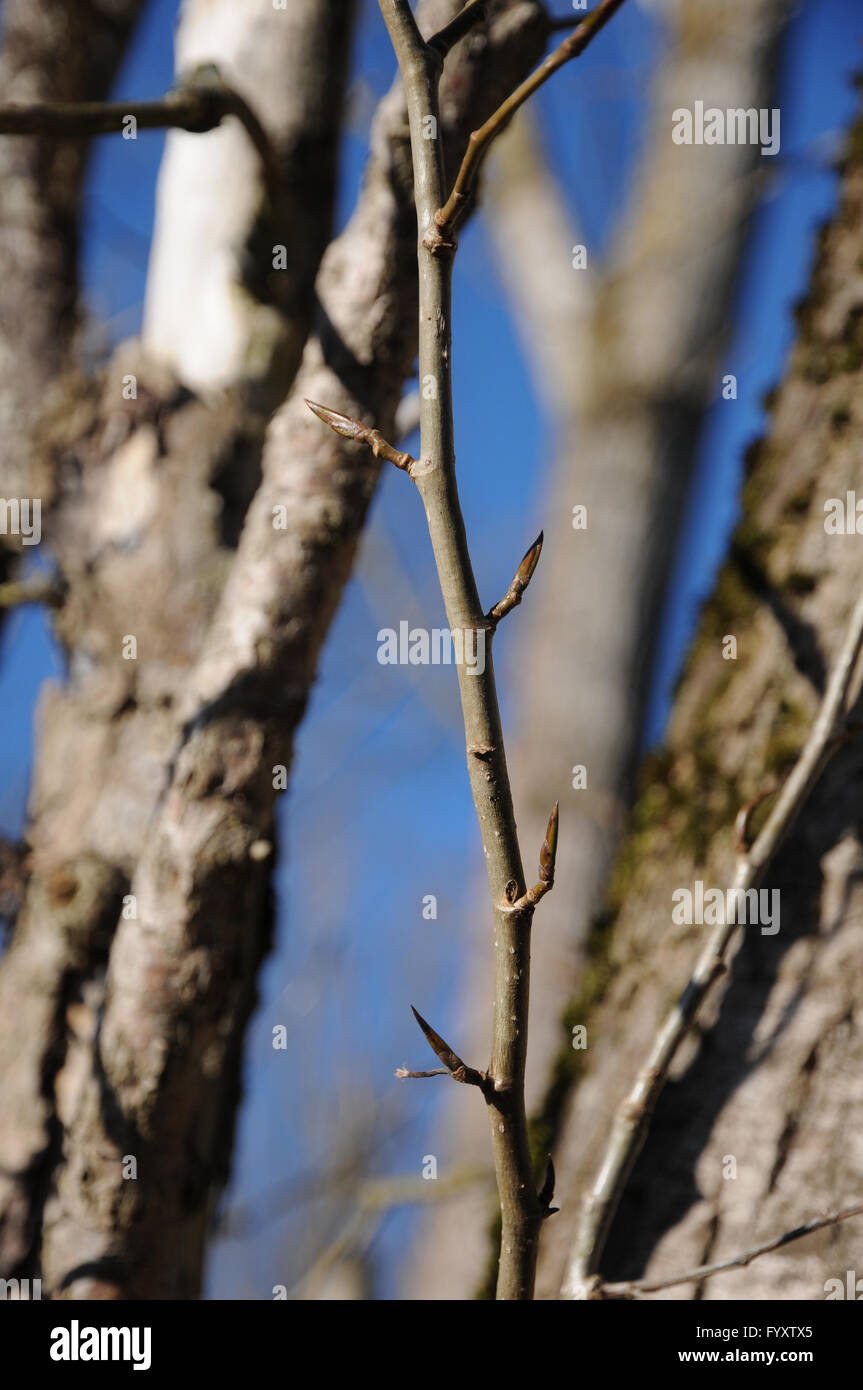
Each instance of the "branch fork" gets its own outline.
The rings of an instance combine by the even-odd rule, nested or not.
[[[573,58],[579,56],[621,6],[625,0],[603,0],[582,20],[575,29],[469,138],[468,146],[449,195],[434,216],[435,227],[442,243],[452,241],[456,229],[467,210],[476,177],[492,143],[501,134],[517,111],[551,76]],[[550,23],[549,32],[558,27]],[[452,22],[457,24],[464,12]]]

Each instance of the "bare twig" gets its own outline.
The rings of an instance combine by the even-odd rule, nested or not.
[[[259,119],[244,98],[224,81],[215,65],[204,65],[194,70],[161,100],[138,102],[51,102],[26,105],[12,104],[0,107],[0,135],[49,135],[66,139],[122,132],[130,117],[139,129],[179,128],[194,133],[205,133],[219,126],[225,117],[233,116],[241,123],[260,157],[271,197],[275,196],[279,186],[279,170],[275,151]]]
[[[598,1296],[602,1298],[627,1298],[637,1294],[658,1292],[684,1283],[697,1282],[734,1268],[744,1268],[761,1255],[775,1251],[811,1233],[863,1213],[863,1200],[812,1220],[731,1258],[711,1264],[700,1266],[673,1277],[652,1281],[639,1280],[605,1284],[600,1284]]]
[[[359,420],[346,416],[306,399],[306,404],[318,418],[340,436],[367,444],[375,455],[410,473],[416,462],[409,454],[397,450],[387,443],[378,430],[365,426]]]
[[[451,1075],[452,1073],[446,1068],[440,1068],[422,1071],[412,1070],[404,1068],[397,1068],[395,1072],[395,1076],[400,1079],[410,1078],[415,1079],[429,1078],[441,1075]]]
[[[489,1109],[503,1227],[496,1297],[503,1300],[532,1299],[542,1210],[536,1193],[524,1101],[529,989],[530,931],[534,905],[527,897],[506,762],[490,646],[494,628],[481,608],[469,553],[456,483],[451,390],[451,280],[453,247],[436,227],[435,215],[445,196],[441,142],[424,138],[429,115],[438,121],[439,58],[423,41],[406,0],[378,0],[397,56],[407,98],[412,147],[419,242],[419,376],[436,384],[435,392],[424,392],[421,404],[421,461],[413,473],[425,507],[435,560],[450,628],[489,637],[483,669],[468,675],[461,664],[458,670],[470,778],[482,835],[495,918],[496,970],[492,1057],[484,1093]]]
[[[490,647],[497,620],[518,603],[538,559],[541,540],[528,552],[504,600],[487,617],[480,606],[457,490],[453,436],[451,370],[451,275],[455,244],[442,211],[445,198],[443,159],[439,140],[427,136],[439,126],[438,86],[441,69],[440,40],[432,47],[421,37],[408,0],[378,0],[400,67],[408,107],[419,240],[419,377],[436,388],[423,392],[420,409],[421,455],[419,462],[398,454],[373,430],[323,407],[310,407],[337,432],[362,441],[412,474],[424,504],[442,594],[451,630],[472,633],[487,646],[481,669],[457,667],[471,783],[482,834],[495,919],[496,979],[491,1063],[487,1074],[473,1071],[416,1015],[430,1043],[454,1078],[480,1086],[489,1106],[502,1225],[497,1299],[524,1300],[533,1297],[538,1239],[544,1209],[535,1190],[524,1101],[529,989],[530,930],[535,904],[552,887],[557,836],[557,808],[553,811],[540,860],[540,883],[526,889],[507,770]],[[623,1],[604,0],[539,77],[535,73],[492,118],[492,129],[474,134],[453,195],[462,204],[483,148],[523,101],[569,57],[580,51]],[[444,44],[479,17],[479,5],[469,5],[444,32]]]
[[[468,147],[449,196],[437,212],[435,221],[443,243],[449,243],[466,209],[471,188],[492,141],[504,130],[515,113],[555,72],[583,51],[622,5],[625,0],[601,0],[600,4],[583,19],[577,27],[501,105],[470,138]]]
[[[647,1132],[655,1105],[678,1049],[713,983],[724,973],[727,951],[740,926],[733,911],[730,920],[717,925],[707,940],[687,986],[657,1032],[646,1061],[627,1096],[618,1107],[611,1133],[591,1190],[584,1199],[582,1212],[563,1286],[563,1298],[593,1297],[599,1284],[595,1276],[614,1214]],[[831,753],[836,749],[836,731],[843,726],[846,702],[863,641],[863,597],[856,604],[810,734],[765,823],[752,845],[739,853],[732,888],[745,892],[758,882],[788,832]]]

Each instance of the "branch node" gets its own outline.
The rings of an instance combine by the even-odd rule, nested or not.
[[[454,236],[443,234],[436,221],[427,228],[421,240],[421,246],[434,257],[454,256],[457,246],[457,241]]]
[[[498,108],[479,129],[473,132],[450,194],[436,216],[437,226],[451,236],[464,213],[468,197],[490,145],[506,127],[519,107],[563,65],[580,54],[620,7],[625,0],[600,0],[599,4],[581,20],[577,27]]]

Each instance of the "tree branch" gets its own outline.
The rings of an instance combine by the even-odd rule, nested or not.
[[[241,123],[261,160],[271,197],[279,185],[278,163],[272,145],[259,119],[244,98],[227,84],[213,65],[203,65],[160,100],[139,102],[49,102],[26,105],[10,104],[0,108],[0,136],[46,135],[69,139],[121,132],[130,116],[141,129],[177,128],[195,133],[205,133],[219,126],[225,117],[233,116]]]
[[[563,1297],[571,1299],[593,1296],[597,1268],[616,1209],[646,1135],[655,1105],[675,1056],[714,982],[726,971],[726,955],[739,927],[734,911],[731,919],[715,927],[699,956],[687,986],[657,1032],[646,1061],[627,1096],[619,1106],[597,1176],[585,1200],[563,1286]],[[739,853],[732,888],[745,892],[757,884],[791,827],[835,745],[836,735],[844,723],[846,701],[863,642],[863,597],[856,604],[810,735],[768,818],[751,847]]]
[[[468,191],[487,147],[521,104],[561,65],[582,50],[623,1],[605,0],[541,68],[517,88],[471,138],[451,196],[446,202],[441,142],[427,134],[438,129],[439,50],[423,41],[407,0],[379,0],[405,87],[410,126],[419,244],[419,380],[434,383],[435,390],[423,391],[420,410],[421,459],[411,471],[424,503],[440,586],[451,630],[471,631],[488,646],[482,671],[458,669],[469,773],[483,841],[495,920],[496,975],[490,1080],[483,1088],[489,1107],[502,1224],[497,1299],[527,1300],[533,1297],[539,1230],[547,1209],[536,1193],[529,1147],[524,1092],[529,1003],[530,929],[536,903],[552,887],[557,836],[557,807],[553,810],[540,859],[540,883],[526,889],[508,777],[490,644],[498,619],[519,602],[539,558],[541,539],[528,551],[506,596],[487,617],[481,610],[458,496],[453,435],[451,371],[451,284],[455,225],[467,206]],[[478,7],[468,5],[443,33],[461,32]]]
[[[487,10],[487,0],[469,0],[463,10],[448,24],[427,40],[427,46],[443,60],[456,43],[469,32],[472,27],[486,18]]]
[[[323,423],[328,424],[335,433],[343,437],[367,444],[375,456],[392,463],[397,467],[410,473],[416,462],[409,454],[397,450],[386,441],[378,430],[364,425],[359,420],[344,415],[305,398],[306,405]]]
[[[483,1090],[489,1107],[497,1183],[502,1212],[502,1232],[497,1297],[504,1300],[532,1299],[542,1211],[536,1194],[524,1102],[524,1079],[528,1016],[531,904],[513,905],[526,892],[506,763],[491,654],[488,649],[482,673],[467,674],[463,663],[458,669],[470,778],[483,840],[496,925],[496,970],[491,1081]],[[451,390],[451,294],[452,248],[435,229],[435,213],[444,201],[444,174],[440,142],[423,138],[428,116],[439,121],[437,84],[440,69],[421,37],[405,0],[380,0],[406,90],[412,146],[419,241],[419,380],[434,380],[436,390],[423,393],[421,404],[421,461],[413,475],[424,503],[440,585],[451,630],[474,631],[478,642],[493,634],[481,606],[470,559],[456,483]]]
[[[843,1208],[835,1210],[822,1217],[815,1218],[806,1223],[731,1258],[714,1263],[697,1267],[682,1274],[655,1281],[628,1281],[598,1285],[597,1295],[601,1298],[628,1298],[640,1293],[654,1293],[685,1283],[696,1282],[735,1268],[744,1268],[761,1255],[775,1251],[813,1232],[863,1213],[863,1200]]]
[[[601,0],[600,4],[586,16],[573,32],[502,104],[470,138],[468,147],[449,196],[436,213],[435,221],[443,242],[450,242],[466,208],[470,191],[489,148],[496,137],[504,130],[515,113],[551,76],[573,58],[579,56],[621,6],[625,0]]]
[[[99,1055],[63,1135],[63,1161],[56,1173],[57,1206],[42,1235],[44,1282],[62,1298],[87,1297],[97,1270],[132,1297],[175,1297],[198,1251],[212,1184],[204,1171],[192,1203],[183,1187],[153,1184],[141,1189],[141,1202],[124,1206],[122,1167],[101,1157],[114,1143],[105,1129],[104,1094],[109,1088],[136,1152],[184,1169],[196,1135],[208,1132],[220,1110],[225,1078],[201,1060],[223,1050],[237,990],[236,964],[254,952],[266,867],[250,853],[256,842],[273,838],[274,764],[290,765],[294,736],[311,689],[321,646],[347,577],[378,474],[378,459],[358,468],[351,443],[317,427],[302,398],[326,401],[355,416],[370,415],[392,438],[392,416],[412,371],[416,350],[416,231],[403,216],[411,186],[403,91],[397,83],[381,105],[373,130],[368,173],[354,215],[325,256],[316,286],[323,312],[320,333],[307,341],[296,386],[271,423],[262,460],[262,480],[248,511],[227,585],[176,708],[184,728],[170,756],[168,781],[137,857],[131,890],[138,900],[138,921],[120,919],[112,945],[108,987],[98,1040]],[[455,168],[468,134],[538,59],[543,39],[539,7],[524,0],[504,0],[487,42],[469,63],[463,45],[454,50],[442,79],[447,96],[441,134]],[[173,964],[190,955],[200,967],[191,986]],[[172,1064],[164,1071],[164,1040],[170,1036]],[[274,508],[288,519],[286,530],[275,527]],[[99,1182],[79,1181],[95,1164]],[[193,1253],[180,1262],[177,1242]],[[118,1219],[103,1220],[109,1205]]]

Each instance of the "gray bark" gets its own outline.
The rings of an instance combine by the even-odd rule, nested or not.
[[[235,553],[237,535],[259,475],[263,423],[241,381],[208,402],[191,395],[168,370],[133,346],[122,349],[97,382],[70,376],[38,418],[39,462],[50,506],[51,540],[69,590],[56,627],[70,658],[70,682],[44,691],[40,705],[37,755],[28,832],[28,887],[10,948],[0,965],[0,1084],[5,1118],[0,1145],[0,1258],[3,1272],[38,1270],[44,1208],[92,1058],[110,942],[181,728],[180,700]],[[226,1038],[220,1122],[172,1178],[192,1190],[193,1157],[207,1176],[198,1180],[197,1203],[224,1177],[230,1149],[242,1027],[253,1001],[255,965],[267,943],[266,874],[261,865],[250,874],[252,903],[246,953],[237,968],[232,1036]],[[312,70],[286,28],[276,86],[286,81],[313,101],[322,83],[330,101],[329,150],[309,149],[308,160],[321,161],[307,187],[309,242],[305,257],[320,256],[329,231],[346,46],[318,44],[327,66]],[[173,1266],[178,1284],[190,1297],[197,1287],[202,1232],[199,1227]],[[305,12],[309,32],[329,34],[345,7],[334,0],[307,0]],[[308,295],[282,310],[292,340],[302,342],[308,330],[312,303]],[[302,148],[303,105],[292,111],[300,130],[279,129],[287,146]],[[123,640],[131,634],[138,643],[138,660],[123,660]],[[136,398],[125,400],[122,388],[127,377],[136,377]],[[196,318],[194,299],[185,309]]]
[[[541,1296],[556,1298],[581,1195],[592,1177],[616,1104],[627,1090],[645,1054],[650,1034],[685,980],[706,928],[671,925],[672,889],[726,883],[733,855],[732,828],[736,812],[788,770],[805,738],[862,578],[858,538],[827,533],[824,504],[853,490],[859,477],[861,343],[863,167],[859,121],[845,162],[842,205],[823,236],[810,292],[798,313],[799,337],[772,412],[770,431],[748,456],[743,518],[689,659],[665,750],[651,761],[613,889],[613,923],[593,935],[594,988],[572,1002],[571,1021],[587,1023],[589,1044],[559,1143],[562,1214],[548,1234],[540,1276]],[[780,932],[771,936],[747,927],[720,999],[716,1000],[676,1062],[617,1218],[602,1266],[602,1276],[669,1275],[746,1248],[856,1196],[863,1184],[863,1152],[855,1139],[861,1126],[860,971],[861,745],[854,738],[837,751],[763,885],[780,891]],[[860,1228],[853,1223],[821,1231],[744,1269],[658,1295],[667,1298],[820,1299],[827,1279],[854,1268]],[[722,660],[724,635],[738,638],[737,661]]]
[[[78,323],[78,214],[88,151],[87,142],[26,137],[0,140],[0,178],[3,188],[0,224],[0,435],[5,441],[2,495],[32,497],[35,480],[30,473],[30,438],[51,381],[66,364]],[[107,94],[143,0],[121,0],[109,5],[84,6],[72,0],[8,0],[4,7],[0,70],[0,103],[100,99]],[[14,538],[3,537],[2,545],[14,544]]]
[[[35,799],[31,885],[0,979],[0,988],[16,998],[17,1036],[0,1042],[0,1077],[16,1112],[8,1174],[44,1223],[41,1253],[46,1283],[58,1297],[194,1297],[208,1215],[228,1160],[242,1029],[253,999],[255,967],[266,944],[266,888],[273,859],[273,765],[290,763],[291,743],[377,476],[337,442],[330,445],[301,402],[304,394],[390,423],[415,353],[415,248],[403,106],[395,93],[381,110],[368,180],[351,226],[330,249],[318,281],[322,331],[308,342],[293,393],[272,423],[263,456],[261,481],[234,557],[230,548],[255,479],[259,434],[245,381],[209,407],[179,388],[162,367],[122,357],[107,373],[104,398],[87,391],[55,423],[49,438],[68,529],[58,543],[72,582],[60,626],[73,654],[70,690],[47,696],[41,728],[45,749],[75,746],[96,774],[82,789],[69,766],[40,758]],[[546,37],[537,4],[502,4],[487,36],[478,35],[451,59],[442,114],[447,150],[454,160],[470,131],[537,59]],[[103,925],[116,919],[119,896],[132,890],[138,917],[122,918],[112,943]],[[118,406],[118,380],[128,370],[139,374],[138,403]],[[139,663],[122,662],[119,639],[131,633],[139,640]],[[455,10],[441,0],[425,8],[429,29]],[[119,1159],[128,1153],[138,1159],[138,1181],[124,1181]],[[288,530],[273,529],[273,505],[287,507]],[[21,1019],[34,1010],[21,1059]],[[12,1256],[20,1264],[37,1257],[30,1246]]]

